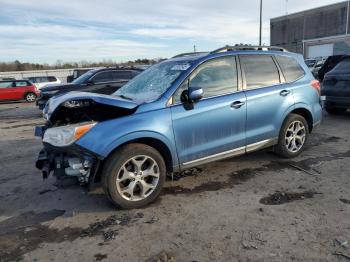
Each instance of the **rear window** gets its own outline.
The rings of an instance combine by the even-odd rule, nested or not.
[[[17,87],[21,87],[28,86],[28,83],[25,81],[17,81],[19,82],[15,82],[16,86]]]
[[[276,56],[276,59],[278,63],[281,68],[286,81],[287,82],[292,82],[304,76],[305,72],[304,71],[299,64],[294,58],[283,56]]]
[[[271,56],[263,55],[244,55],[240,56],[241,65],[242,65],[246,80],[246,88],[251,89],[275,85],[280,83],[279,73],[275,63]]]

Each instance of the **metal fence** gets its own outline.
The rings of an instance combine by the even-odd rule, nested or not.
[[[60,79],[62,83],[66,83],[67,82],[67,78],[68,76],[73,74],[74,69],[55,69],[53,70],[44,70],[26,71],[22,71],[4,72],[0,72],[0,79],[3,78],[14,78],[18,80],[24,79],[29,77],[50,76],[54,76],[59,79]]]

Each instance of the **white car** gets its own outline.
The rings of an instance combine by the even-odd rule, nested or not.
[[[43,87],[54,84],[61,84],[61,82],[57,77],[53,76],[37,76],[33,77],[28,77],[27,79],[36,86],[37,89],[41,89]]]

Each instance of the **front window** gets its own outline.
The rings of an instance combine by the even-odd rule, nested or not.
[[[191,65],[187,62],[180,62],[170,61],[154,65],[134,78],[118,90],[113,95],[132,100],[138,103],[145,103],[154,101],[160,97],[173,83],[180,75],[183,72],[187,70]]]

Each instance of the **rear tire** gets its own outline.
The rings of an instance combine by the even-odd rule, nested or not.
[[[343,113],[348,109],[344,108],[337,108],[329,107],[325,107],[325,111],[326,110],[328,114],[341,114]]]
[[[26,101],[31,103],[36,101],[37,95],[34,93],[28,93],[25,95],[25,99]]]
[[[290,114],[285,120],[280,130],[279,138],[278,139],[278,143],[275,148],[275,152],[280,156],[286,158],[292,158],[298,156],[304,149],[309,133],[309,129],[308,124],[304,117],[300,115],[296,114]]]
[[[166,166],[164,160],[158,151],[147,145],[134,143],[123,146],[114,152],[107,160],[104,166],[102,174],[102,181],[103,189],[108,199],[117,207],[125,209],[139,208],[147,205],[154,201],[158,196],[165,182],[166,174]]]

